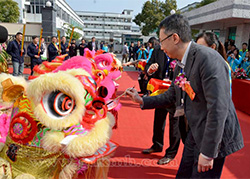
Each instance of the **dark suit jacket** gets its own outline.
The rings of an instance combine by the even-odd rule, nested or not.
[[[58,57],[58,51],[54,45],[53,43],[50,43],[48,47],[48,53],[49,57],[48,61],[50,62],[56,58],[57,55]]]
[[[141,48],[141,46],[137,46],[137,44],[134,48],[134,54],[136,55],[136,59],[138,59],[138,55],[137,51]]]
[[[92,45],[92,41],[90,42],[88,42],[88,46],[89,50],[91,50],[92,52],[93,48]],[[99,50],[98,49],[98,45],[96,41],[95,43],[95,51]]]
[[[65,50],[68,48],[68,43],[63,44],[62,42],[61,45],[61,55],[68,54],[68,56],[65,57],[65,60],[69,59],[69,54],[70,53]]]
[[[75,43],[71,43],[71,46],[69,48],[69,56],[72,57],[77,56],[77,48],[78,48],[76,44]]]
[[[78,49],[79,47],[80,55],[83,56],[84,56],[84,51],[86,47],[87,49],[87,44],[83,43],[85,44],[82,43],[80,45],[79,43]]]
[[[184,100],[184,108],[188,123],[196,144],[202,154],[212,158],[220,157],[224,157],[241,149],[244,145],[242,135],[235,108],[230,95],[230,87],[228,67],[223,58],[215,50],[192,43],[188,55],[184,71],[196,95],[193,102],[185,92],[183,92]],[[175,102],[178,107],[180,104],[182,91],[178,86],[174,85],[174,81],[180,70],[179,66],[175,68],[174,77],[170,88],[163,94],[156,96],[143,98],[144,105],[141,107],[144,109],[151,109],[157,107],[167,106]]]
[[[15,40],[14,40],[10,42],[7,47],[7,50],[6,50],[8,54],[10,54],[12,58],[12,61],[21,63],[24,63],[25,48],[23,48],[24,52],[22,56],[21,55],[21,41],[20,44]]]
[[[35,55],[38,55],[38,49],[39,45],[35,46],[33,42],[28,46],[27,50],[27,54],[31,59],[31,63],[35,62],[38,63],[42,63],[41,55],[43,54],[43,49],[44,48],[40,47],[41,51],[40,54],[41,54],[39,58],[36,58]]]
[[[168,60],[166,55],[160,48],[160,46],[156,46],[153,51],[152,54],[152,55],[145,67],[145,71],[147,72],[149,68],[152,65],[150,64],[157,63],[159,65],[158,69],[155,73],[148,77],[151,78],[155,78],[163,80],[165,77],[166,72],[167,68],[167,60]]]

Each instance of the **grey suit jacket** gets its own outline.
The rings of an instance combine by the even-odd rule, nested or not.
[[[196,95],[193,102],[186,93],[181,90],[178,86],[174,85],[174,80],[180,71],[180,67],[176,68],[171,86],[165,93],[157,96],[143,98],[143,104],[142,109],[149,109],[171,105],[176,102],[176,106],[180,106],[181,94],[184,98],[184,106],[185,114],[187,118],[189,126],[197,146],[201,153],[211,158],[224,157],[239,150],[244,147],[243,139],[235,108],[230,95],[230,87],[228,67],[222,57],[215,50],[193,43],[192,42],[188,56],[184,71]]]

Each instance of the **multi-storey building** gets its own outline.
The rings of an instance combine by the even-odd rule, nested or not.
[[[86,40],[90,40],[93,36],[95,37],[97,41],[109,41],[122,42],[122,34],[131,32],[132,30],[132,26],[133,10],[125,10],[120,14],[121,13],[100,12],[96,12],[76,11],[76,12],[79,16],[84,22],[84,36]]]
[[[242,42],[246,42],[250,44],[250,0],[217,0],[217,1],[202,7],[183,13],[188,19],[192,29],[200,30],[200,32],[207,31],[213,31],[218,35],[221,42],[225,42],[228,38],[234,40],[237,47],[241,48]]]
[[[65,0],[14,0],[19,3],[20,15],[19,23],[35,23],[42,24],[43,22],[43,12],[44,8],[49,7],[51,7],[53,16],[53,22],[51,23],[55,24],[55,28],[56,30],[60,30],[63,35],[65,35],[65,32],[67,28],[66,24],[70,24],[74,26],[80,27],[82,30],[84,26],[84,22],[66,2]],[[80,33],[83,37],[83,31],[79,29],[76,29],[76,32]],[[55,31],[53,35],[55,35],[56,31]]]
[[[182,13],[183,13],[187,12],[196,7],[199,3],[200,2],[194,2],[190,4],[189,4],[186,6],[178,10],[181,12]]]

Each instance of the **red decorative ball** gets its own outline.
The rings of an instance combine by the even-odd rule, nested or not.
[[[12,140],[18,143],[23,144],[30,142],[34,137],[37,132],[37,123],[29,114],[22,112],[23,113],[19,113],[12,118],[10,126],[10,136]]]

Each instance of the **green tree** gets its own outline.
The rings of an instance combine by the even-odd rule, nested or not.
[[[72,30],[74,26],[70,24],[66,23],[64,23],[64,27],[67,29],[66,34],[66,38],[69,39],[70,39],[70,37]],[[74,30],[72,39],[76,39],[77,40],[81,38],[81,34],[76,32],[77,31]],[[81,30],[83,29],[77,26],[75,26],[75,29],[77,29]]]
[[[198,4],[197,3],[196,8],[198,8],[206,5],[214,2],[218,0],[203,0]]]
[[[167,0],[164,2],[163,2],[159,0],[153,0],[149,1],[149,0],[143,4],[142,11],[138,14],[136,16],[134,20],[132,21],[134,22],[141,27],[142,27],[142,34],[146,36],[155,31],[158,30],[158,27],[160,23],[166,16],[170,15],[170,12],[173,8],[175,11],[177,7],[176,2],[176,0]]]
[[[0,22],[4,22],[15,23],[18,21],[20,15],[19,10],[18,3],[12,0],[0,0]]]
[[[164,13],[165,17],[170,15],[171,10],[175,10],[177,14],[178,13],[179,13],[177,10],[177,4],[176,0],[165,0],[165,3],[162,4],[162,9]]]
[[[199,30],[195,29],[191,29],[191,34],[193,39],[196,39],[199,33]]]

